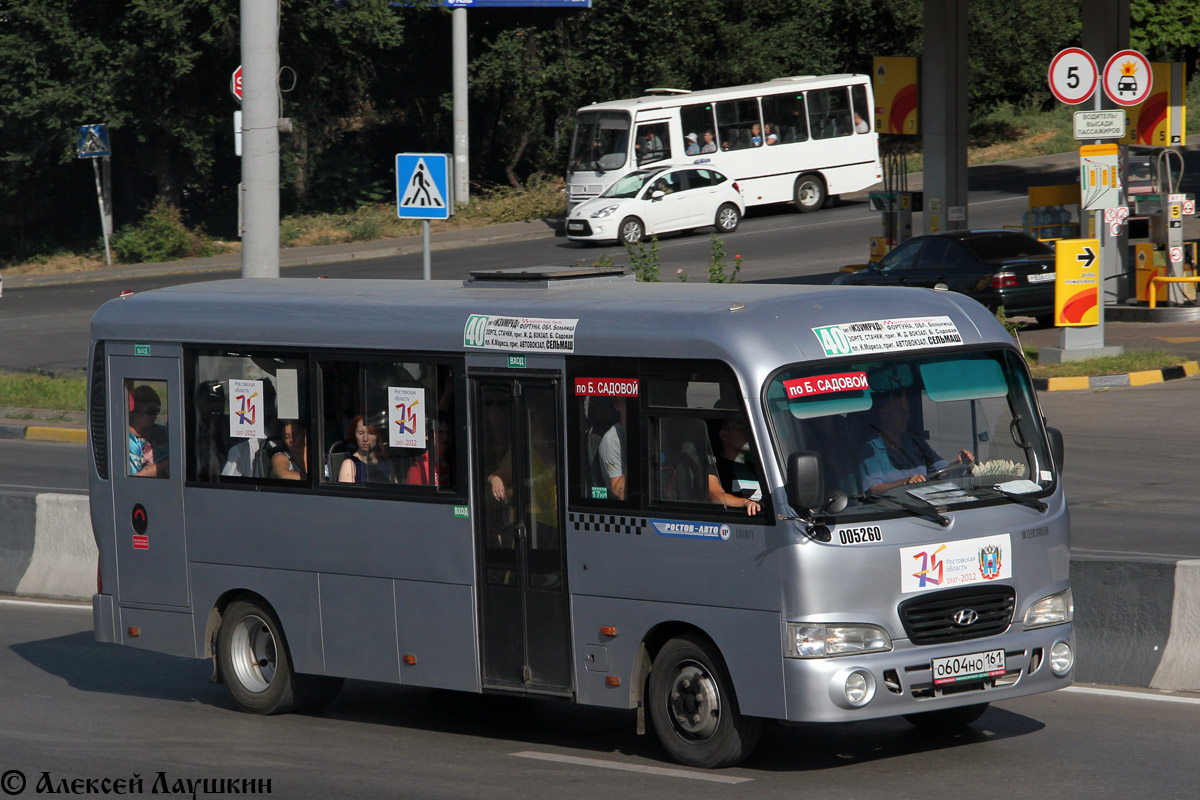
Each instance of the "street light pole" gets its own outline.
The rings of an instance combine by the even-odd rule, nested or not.
[[[278,43],[279,9],[278,0],[240,0],[241,56],[243,73],[242,126],[242,178],[244,231],[242,245],[242,278],[279,278],[279,158]]]

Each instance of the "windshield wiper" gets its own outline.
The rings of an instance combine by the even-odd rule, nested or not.
[[[1047,504],[1038,499],[1011,492],[1001,489],[997,486],[980,485],[976,487],[972,487],[971,491],[977,492],[981,490],[992,492],[1011,501],[1034,509],[1040,512],[1044,512],[1048,509]]]
[[[909,504],[889,495],[878,496],[869,494],[864,494],[854,497],[857,501],[871,504],[886,500],[896,505],[911,514],[936,523],[943,527],[948,527],[951,520],[931,507],[925,508]]]

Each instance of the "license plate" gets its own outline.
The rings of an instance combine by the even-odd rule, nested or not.
[[[1031,283],[1053,282],[1056,278],[1056,273],[1051,272],[1049,273],[1035,273],[1028,275],[1027,280]]]
[[[567,226],[568,230],[583,230],[584,226],[582,222],[569,222]]]
[[[935,685],[968,681],[1003,675],[1005,671],[1005,650],[1000,649],[990,651],[943,658],[935,658],[930,661]]]

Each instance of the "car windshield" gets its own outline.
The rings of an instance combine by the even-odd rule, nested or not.
[[[962,239],[962,243],[973,253],[978,260],[985,262],[992,262],[1025,257],[1050,257],[1055,252],[1045,244],[1023,234],[1008,232],[997,232],[969,236]]]
[[[622,177],[600,194],[601,197],[618,199],[635,197],[651,178],[665,170],[661,169],[634,171]]]
[[[1054,472],[1027,370],[1015,351],[996,350],[864,359],[797,366],[782,371],[768,383],[767,398],[777,458],[785,465],[789,454],[800,451],[816,452],[822,460],[826,498],[843,494],[849,499],[843,510],[831,505],[827,517],[838,522],[904,513],[933,514],[946,507],[1003,502],[1034,504],[1053,487]]]
[[[621,168],[626,164],[630,124],[629,114],[622,112],[600,112],[595,111],[578,114],[568,169],[572,171],[579,170],[609,171]]]

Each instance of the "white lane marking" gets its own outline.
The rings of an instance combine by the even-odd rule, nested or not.
[[[531,751],[523,751],[509,754],[512,756],[568,764],[656,775],[667,777],[680,778],[727,784],[737,784],[754,781],[753,779],[679,769],[620,763],[603,760]]]
[[[1088,694],[1092,694],[1129,699],[1200,705],[1200,698],[1146,693],[1112,689],[1105,689],[1070,686],[1061,691]]]
[[[65,488],[59,487],[39,486],[8,484],[0,484],[0,489],[11,489],[35,491],[45,493],[74,494],[87,495],[89,490],[83,489]]]
[[[1192,561],[1200,558],[1197,554],[1175,554],[1138,551],[1120,551],[1093,549],[1072,548],[1071,555],[1085,555],[1093,557],[1100,556],[1109,557],[1113,556],[1130,557],[1149,560]]]
[[[0,598],[0,604],[56,608],[62,609],[63,608],[77,610],[86,610],[90,612],[92,608],[91,604],[73,603],[64,602],[60,603],[55,603],[11,598]]]

